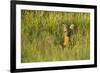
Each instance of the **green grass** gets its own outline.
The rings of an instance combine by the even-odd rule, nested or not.
[[[39,11],[25,10],[21,10],[21,61],[22,63],[37,62],[55,61],[61,61],[78,60],[83,60],[90,59],[90,14],[88,13],[76,12],[78,13],[72,12],[63,12],[45,11]],[[74,31],[71,37],[71,41],[69,47],[64,48],[64,49],[60,47],[60,44],[63,40],[63,24],[67,24],[65,25],[67,26],[74,23],[75,27]]]

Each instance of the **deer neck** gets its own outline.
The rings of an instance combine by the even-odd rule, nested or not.
[[[64,32],[64,36],[67,37],[68,36],[68,32]]]

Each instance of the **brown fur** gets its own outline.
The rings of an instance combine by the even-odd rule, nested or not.
[[[64,36],[63,41],[62,48],[66,48],[64,47],[69,46],[70,38],[70,34],[73,29],[72,29],[70,29],[70,27],[66,27],[64,24],[64,30],[63,30],[64,32]],[[73,25],[73,28],[74,28],[74,25],[72,24],[71,26],[72,28],[72,26]]]
[[[62,46],[63,48],[67,46],[69,42],[69,36],[67,36],[68,32],[68,30],[64,24],[64,31],[63,29],[64,33],[63,43]]]

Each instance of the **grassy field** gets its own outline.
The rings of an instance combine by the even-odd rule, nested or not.
[[[57,61],[66,61],[79,60],[83,60],[90,59],[90,14],[88,13],[76,12],[78,13],[72,12],[63,12],[45,11],[39,11],[25,10],[21,10],[21,61],[22,63],[37,62]],[[61,49],[60,44],[63,40],[64,35],[63,34],[63,24],[66,24],[66,26],[72,24],[76,25],[75,26],[74,31],[71,37],[71,41],[69,47],[62,48]]]

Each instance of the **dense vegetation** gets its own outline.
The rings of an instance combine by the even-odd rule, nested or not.
[[[63,12],[47,11],[43,11],[25,10],[21,10],[21,62],[34,62],[51,61],[60,61],[77,60],[85,60],[90,58],[90,15],[89,13],[75,12]],[[69,47],[63,48],[60,47],[60,44],[63,40],[63,24],[65,24],[67,26],[71,24],[74,24],[75,26],[74,31],[71,37],[71,41]]]

